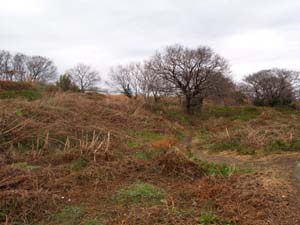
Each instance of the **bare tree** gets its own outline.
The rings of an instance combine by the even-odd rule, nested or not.
[[[228,98],[235,99],[235,94],[236,96],[237,92],[236,86],[232,79],[228,76],[224,76],[223,74],[218,74],[220,75],[216,75],[212,78],[212,82],[214,83],[211,88],[207,90],[207,94],[206,95],[213,99],[215,101],[219,103],[225,104],[225,99]]]
[[[142,65],[140,76],[138,77],[140,90],[141,93],[146,99],[154,97],[155,102],[158,102],[161,97],[164,96],[168,95],[173,92],[173,88],[170,84],[170,83],[165,80],[160,76],[155,71],[150,68],[152,68],[151,61],[147,61]]]
[[[229,72],[229,67],[225,59],[218,55],[210,47],[200,47],[196,49],[191,49],[178,45],[176,45],[167,47],[162,53],[157,53],[151,60],[151,68],[153,72],[157,74],[163,79],[168,82],[178,90],[185,98],[185,106],[187,111],[190,112],[193,105],[197,105],[201,107],[204,98],[210,94],[209,90],[216,86],[216,77],[223,75]]]
[[[96,83],[100,81],[101,80],[98,71],[92,69],[91,66],[80,63],[81,64],[79,64],[73,68],[67,71],[66,73],[69,74],[75,83],[80,89],[81,92],[83,92],[87,90],[95,87]]]
[[[13,80],[12,65],[12,54],[11,56],[10,52],[2,50],[0,53],[0,78],[4,80]]]
[[[14,55],[12,62],[12,66],[14,75],[14,79],[18,81],[24,81],[26,80],[27,68],[26,63],[28,59],[28,56],[25,55],[20,53],[16,53],[18,54]]]
[[[32,56],[31,58],[30,56],[26,62],[27,69],[28,71],[27,80],[33,82],[44,82],[51,81],[55,79],[57,74],[57,69],[53,62],[49,59],[41,56]]]
[[[299,72],[282,69],[278,69],[273,69],[260,71],[256,73],[250,75],[245,78],[243,88],[244,93],[251,98],[254,104],[259,105],[266,106],[287,105],[296,99],[296,93],[299,89]]]
[[[111,79],[111,84],[119,91],[123,94],[130,98],[139,96],[140,90],[140,82],[139,78],[141,77],[142,72],[142,68],[141,64],[137,63],[132,63],[124,66],[120,65],[116,67],[111,68],[109,75]]]

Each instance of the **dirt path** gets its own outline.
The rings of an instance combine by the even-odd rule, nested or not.
[[[262,157],[250,156],[242,156],[235,154],[231,152],[217,153],[212,153],[199,149],[199,145],[197,145],[197,139],[193,138],[193,134],[191,130],[185,139],[184,144],[191,152],[197,156],[202,160],[210,162],[219,163],[223,163],[242,168],[251,168],[257,171],[261,171],[266,174],[266,178],[267,180],[272,173],[275,179],[280,179],[284,184],[289,183],[292,191],[286,191],[289,204],[293,210],[300,212],[300,153],[291,153],[272,155]],[[285,194],[285,185],[282,189]],[[272,186],[270,190],[272,192]]]
[[[249,168],[276,171],[281,176],[288,179],[294,183],[298,187],[300,193],[300,153],[271,154],[271,155],[258,157],[256,156],[246,156],[238,155],[233,152],[212,153],[199,148],[198,141],[197,139],[193,138],[193,133],[190,131],[185,139],[185,146],[201,159],[205,161],[219,163],[223,163],[244,168]]]

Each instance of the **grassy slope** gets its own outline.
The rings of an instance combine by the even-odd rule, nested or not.
[[[193,134],[192,139],[198,139],[197,148],[212,151],[233,151],[243,154],[267,154],[274,152],[291,150],[298,151],[298,143],[300,132],[298,128],[300,115],[296,112],[250,107],[217,107],[207,106],[202,114],[189,117],[179,109],[177,105],[169,101],[160,105],[149,107],[139,101],[129,100],[120,96],[105,96],[94,94],[57,94],[34,101],[19,99],[0,100],[1,113],[0,130],[0,195],[1,199],[0,220],[23,224],[217,224],[270,224],[266,221],[279,221],[283,224],[297,224],[296,217],[292,217],[295,209],[288,205],[274,185],[271,192],[263,183],[264,173],[245,174],[236,168],[203,162],[196,158],[189,149],[188,136]]]

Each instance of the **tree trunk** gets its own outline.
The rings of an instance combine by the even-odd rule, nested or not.
[[[185,105],[187,113],[191,113],[191,102],[192,98],[189,96],[185,96]]]

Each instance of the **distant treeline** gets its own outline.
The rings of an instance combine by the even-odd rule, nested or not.
[[[109,84],[114,91],[118,91],[130,98],[135,98],[142,95],[146,100],[153,99],[157,102],[165,96],[177,96],[184,100],[184,106],[188,112],[201,108],[204,99],[209,98],[221,99],[230,98],[240,101],[247,98],[252,100],[254,104],[264,106],[288,105],[297,100],[299,95],[299,72],[282,69],[273,69],[263,70],[253,74],[248,75],[241,84],[235,84],[230,76],[230,67],[228,61],[215,52],[210,47],[202,46],[194,49],[185,47],[180,45],[173,45],[165,48],[143,62],[134,62],[127,65],[120,65],[112,67],[108,75],[109,79],[106,83]],[[57,78],[57,68],[51,60],[45,57],[39,56],[29,56],[19,53],[13,55],[7,51],[0,51],[0,80],[38,82],[56,82],[56,86],[63,91],[86,91],[94,88],[100,80],[99,72],[93,69],[89,66],[81,63],[73,68],[68,70]]]

